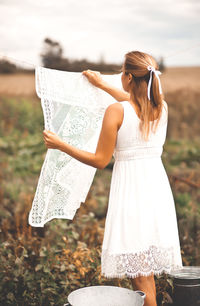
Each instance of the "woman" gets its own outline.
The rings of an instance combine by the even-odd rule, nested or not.
[[[154,276],[182,266],[175,208],[173,197],[166,172],[162,163],[161,156],[166,135],[168,115],[167,104],[163,99],[157,63],[152,56],[138,51],[126,53],[122,69],[122,75],[121,79],[124,91],[114,88],[102,80],[100,74],[89,70],[83,72],[90,82],[113,96],[118,102],[112,104],[106,109],[103,120],[102,127],[95,153],[87,152],[76,148],[64,142],[56,135],[49,131],[44,131],[44,140],[47,147],[61,150],[82,162],[99,169],[103,169],[110,161],[113,154],[115,159],[112,176],[102,251],[102,274],[107,277],[130,277],[135,289],[146,292],[145,306],[156,306],[156,293]]]

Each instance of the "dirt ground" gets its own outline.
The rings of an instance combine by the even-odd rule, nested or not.
[[[182,88],[188,88],[200,92],[200,67],[178,67],[174,68],[168,68],[163,72],[161,76],[161,80],[162,86],[164,93],[178,90]],[[34,74],[24,73],[22,74],[0,74],[0,96],[36,96],[35,87],[35,78]]]

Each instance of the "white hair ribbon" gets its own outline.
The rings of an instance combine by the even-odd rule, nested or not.
[[[159,71],[154,69],[156,68],[152,66],[148,66],[147,68],[150,72],[150,80],[149,78],[147,93],[149,101],[150,99],[150,92],[152,80],[152,75],[153,71],[158,80],[159,86],[159,93],[162,94],[162,91],[161,84],[159,76],[162,73]]]

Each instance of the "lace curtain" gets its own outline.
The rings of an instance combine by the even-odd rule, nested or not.
[[[86,77],[82,73],[72,72],[67,72],[49,69],[41,67],[37,67],[35,71],[36,89],[37,95],[41,98],[41,102],[44,119],[44,128],[55,133],[64,141],[80,149],[91,152],[95,152],[105,110],[108,105],[117,102],[110,95],[90,84]],[[78,161],[67,154],[56,149],[48,149],[42,166],[28,221],[31,226],[39,227],[43,227],[45,223],[55,218],[73,219],[74,216],[81,203],[85,201],[96,171],[96,168],[89,166]],[[105,75],[101,77],[114,86],[121,88],[120,74],[114,75]]]

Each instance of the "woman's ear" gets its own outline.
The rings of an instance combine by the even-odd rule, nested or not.
[[[131,73],[129,73],[128,76],[128,83],[131,83],[133,77]]]

